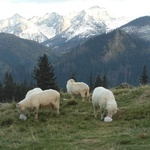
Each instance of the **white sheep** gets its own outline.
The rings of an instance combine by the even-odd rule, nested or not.
[[[75,82],[75,80],[73,79],[71,79],[67,81],[67,86],[66,84],[67,92],[67,93],[72,95],[72,99],[73,98],[73,94],[80,94],[82,98],[82,101],[84,101],[84,99],[86,96],[89,97],[89,87],[86,83],[82,82]]]
[[[38,87],[35,88],[30,90],[26,93],[25,98],[26,98],[33,93],[42,91],[42,89]],[[30,108],[26,111],[26,112],[29,117],[30,115],[31,114],[33,110]],[[22,115],[23,115],[23,114],[22,113]]]
[[[96,87],[93,92],[92,97],[92,101],[94,109],[94,116],[97,117],[97,114],[98,108],[100,109],[101,117],[102,120],[104,117],[105,111],[107,111],[107,115],[105,116],[112,118],[112,117],[117,111],[118,110],[116,101],[114,96],[112,92],[109,90],[102,87]]]
[[[38,116],[38,112],[40,107],[45,106],[49,106],[53,108],[55,111],[56,109],[57,114],[59,114],[60,97],[60,93],[55,90],[49,89],[50,90],[38,91],[40,92],[35,92],[31,94],[27,97],[21,101],[17,104],[16,105],[17,108],[22,115],[26,110],[26,109],[30,108],[28,109],[35,109],[35,117],[37,120]]]
[[[34,88],[34,89],[28,91],[25,97],[26,98],[27,97],[31,94],[35,92],[39,92],[43,90],[42,89],[37,87],[38,88]]]

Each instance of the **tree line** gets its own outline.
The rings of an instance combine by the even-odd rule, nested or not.
[[[39,57],[39,59],[37,64],[38,65],[34,67],[33,73],[33,77],[35,81],[35,82],[30,81],[32,82],[29,84],[27,84],[25,80],[23,83],[16,83],[13,78],[11,74],[7,72],[6,74],[3,82],[0,82],[0,102],[9,102],[13,101],[13,100],[17,102],[23,99],[24,99],[25,96],[27,92],[35,87],[39,87],[43,90],[48,89],[54,89],[58,91],[62,90],[64,90],[59,88],[52,64],[50,63],[46,54],[42,55],[44,56]],[[95,87],[102,86],[106,88],[109,88],[109,86],[106,75],[103,75],[102,79],[99,73],[94,81],[93,78],[92,72],[91,75],[89,77],[89,82],[90,92],[92,92],[93,91]],[[139,80],[142,85],[148,84],[148,78],[146,66],[144,64],[142,75],[141,75]],[[70,80],[71,78],[74,79],[76,81],[75,73],[70,72]]]

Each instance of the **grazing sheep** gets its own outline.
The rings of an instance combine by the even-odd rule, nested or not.
[[[97,112],[98,108],[100,108],[101,118],[102,119],[104,118],[105,110],[107,110],[107,117],[113,118],[112,117],[117,111],[118,110],[116,101],[114,96],[112,92],[109,90],[102,87],[96,87],[93,92],[92,97],[92,101],[94,109],[94,116],[97,117]]]
[[[82,101],[84,101],[84,99],[86,96],[89,97],[89,87],[86,83],[80,82],[75,82],[74,79],[71,79],[67,81],[67,86],[66,84],[67,92],[68,93],[72,95],[72,99],[73,98],[73,94],[80,94],[82,98]],[[90,98],[89,99],[90,101]]]
[[[55,111],[56,109],[57,114],[59,114],[60,97],[60,93],[55,90],[49,89],[50,90],[46,90],[37,92],[31,94],[27,97],[21,101],[17,104],[16,105],[17,108],[22,115],[25,111],[25,110],[29,108],[30,109],[35,109],[35,117],[37,120],[38,116],[38,112],[40,107],[45,106],[49,106],[53,108]]]
[[[38,92],[42,91],[42,89],[37,87],[38,88],[31,89],[33,90],[29,90],[25,96],[26,99],[29,95],[30,95],[36,92]],[[29,108],[28,109],[26,112],[29,117],[30,115],[33,111],[33,109]]]
[[[35,92],[39,92],[43,90],[40,88],[35,88],[33,89],[28,91],[25,97],[25,98],[29,96],[31,94]]]

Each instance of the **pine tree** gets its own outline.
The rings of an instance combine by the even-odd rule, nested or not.
[[[144,85],[148,84],[148,77],[147,72],[146,65],[144,65],[143,70],[143,72],[140,78],[140,84]]]
[[[90,92],[94,91],[93,90],[93,77],[91,72],[89,79],[89,82]]]
[[[4,94],[3,89],[3,85],[0,81],[0,102],[3,102],[3,92]]]
[[[94,88],[99,87],[97,86],[102,86],[103,85],[102,78],[101,80],[100,75],[98,75],[94,84]]]
[[[103,87],[108,88],[108,84],[106,75],[103,76],[103,82],[102,80],[103,84]]]
[[[3,95],[4,93],[3,97],[5,100],[6,101],[12,101],[14,97],[15,93],[15,84],[13,78],[11,74],[7,72],[5,76],[4,82],[3,85],[4,83],[3,88],[4,86],[3,91],[4,92]]]
[[[37,86],[44,90],[47,89],[52,89],[59,90],[58,85],[56,82],[56,78],[54,73],[54,69],[52,65],[49,63],[48,58],[46,54],[43,55],[43,56],[39,58],[39,61],[37,65],[39,66],[35,67],[34,68],[34,79],[36,80],[37,84]]]

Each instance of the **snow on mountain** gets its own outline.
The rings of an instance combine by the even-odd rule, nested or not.
[[[86,10],[81,11],[71,20],[71,24],[69,28],[65,31],[64,35],[61,36],[65,37],[68,40],[76,36],[80,36],[80,38],[87,38],[91,36],[100,34],[111,31],[112,30],[128,22],[129,21],[125,18],[124,17],[120,18],[115,18],[109,14],[105,8],[102,8],[98,6],[94,6]]]
[[[14,16],[5,20],[1,20],[0,23],[0,32],[2,32],[14,34],[17,36],[22,37],[20,38],[30,39],[40,42],[46,40],[47,38],[46,36],[41,33],[38,29],[36,25],[26,19],[18,14],[15,14]]]
[[[41,32],[49,38],[51,38],[56,35],[62,32],[63,28],[63,16],[60,15],[56,13],[50,13],[52,14],[47,14],[45,15],[41,18],[35,23],[37,27],[38,27]]]
[[[65,32],[62,36],[63,37],[68,39],[66,40],[69,40],[75,37],[75,36],[79,36],[81,38],[87,38],[94,35],[101,34],[106,32],[107,26],[105,22],[106,21],[111,19],[111,18],[107,12],[104,8],[101,8],[97,6],[96,6],[89,8],[90,9],[80,11],[71,21],[71,25]]]
[[[16,14],[10,18],[4,20],[0,20],[0,32],[12,33],[22,38],[33,40],[40,42],[42,42],[55,37],[57,35],[61,35],[61,37],[67,39],[66,41],[67,41],[77,36],[81,38],[87,38],[94,35],[101,34],[105,32],[108,32],[124,24],[124,23],[128,21],[124,18],[115,18],[110,15],[105,8],[102,8],[98,6],[94,6],[86,10],[81,11],[77,13],[73,12],[64,16],[60,15],[59,14],[55,12],[51,13],[48,13],[43,16],[39,17],[40,16],[35,16],[29,19],[26,19],[18,14]]]
[[[48,40],[44,41],[43,45],[44,44],[50,47],[51,49],[56,50],[63,51],[67,51],[72,47],[79,44],[79,43],[83,42],[89,38],[93,36],[94,36],[109,32],[114,29],[122,25],[122,23],[126,22],[127,20],[124,18],[115,18],[110,15],[105,8],[102,8],[98,6],[94,6],[86,10],[83,10],[79,12],[71,19],[70,26],[65,30],[61,33],[54,37]],[[126,20],[124,21],[122,21],[122,19]],[[113,25],[110,24],[112,23]]]
[[[128,33],[129,34],[130,34],[137,37],[142,39],[146,41],[150,41],[150,16],[143,16],[145,17],[141,17],[134,20],[122,26],[121,29]]]

